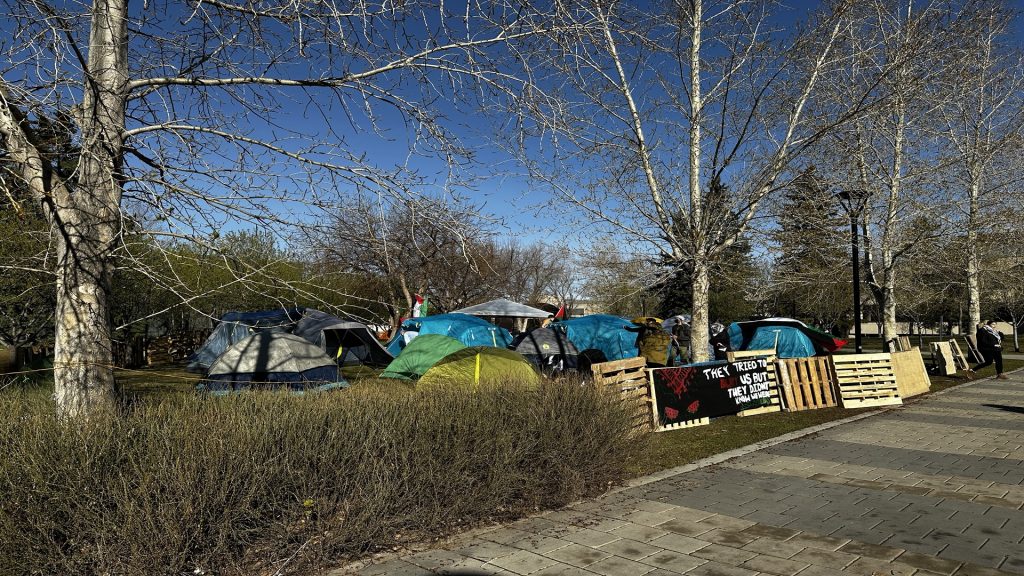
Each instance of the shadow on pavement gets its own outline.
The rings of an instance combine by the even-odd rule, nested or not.
[[[998,404],[983,404],[983,406],[988,407],[995,408],[1000,410],[1022,414],[1024,414],[1024,407],[1017,406],[1013,406]]]

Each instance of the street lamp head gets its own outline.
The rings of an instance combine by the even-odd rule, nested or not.
[[[849,214],[854,215],[859,214],[863,209],[870,194],[868,190],[857,188],[841,190],[835,194],[843,207]]]

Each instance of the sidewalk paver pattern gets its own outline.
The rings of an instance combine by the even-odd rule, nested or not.
[[[778,445],[725,462],[636,486],[562,510],[460,537],[443,549],[420,552],[362,568],[361,576],[448,574],[655,576],[843,576],[989,576],[1024,573],[1024,395],[1024,375],[1011,373],[1009,381],[984,380],[883,414],[836,427],[815,435]]]

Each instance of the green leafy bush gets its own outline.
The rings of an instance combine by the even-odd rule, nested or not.
[[[621,479],[637,439],[629,439],[629,414],[616,399],[587,386],[547,382],[536,390],[515,386],[486,386],[476,392],[454,389],[414,390],[388,383],[360,385],[342,392],[296,396],[267,393],[220,397],[181,396],[138,402],[119,413],[100,416],[85,423],[66,425],[56,420],[52,403],[39,393],[6,392],[0,398],[0,574],[250,574],[305,570],[417,539],[440,535],[483,520],[509,518],[541,508],[556,507],[603,490]]]

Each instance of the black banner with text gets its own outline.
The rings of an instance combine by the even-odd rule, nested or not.
[[[737,413],[741,411],[770,405],[771,383],[768,372],[770,367],[766,357],[732,362],[710,362],[670,368],[653,369],[653,391],[657,404],[661,426],[707,417],[710,418]]]

